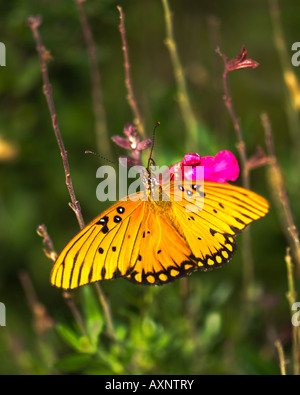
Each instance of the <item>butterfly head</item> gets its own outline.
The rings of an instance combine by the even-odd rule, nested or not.
[[[144,168],[142,172],[141,179],[146,194],[149,200],[155,200],[154,197],[157,193],[160,187],[160,185],[156,177],[151,171],[151,167],[149,168]]]

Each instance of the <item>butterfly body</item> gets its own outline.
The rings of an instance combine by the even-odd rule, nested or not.
[[[91,282],[122,277],[134,283],[149,285],[160,285],[188,275],[198,269],[205,271],[220,267],[231,259],[236,249],[235,235],[251,222],[264,216],[269,210],[268,201],[253,192],[232,185],[206,182],[199,186],[190,182],[173,181],[167,186],[160,185],[155,179],[147,175],[142,179],[146,190],[128,196],[111,206],[76,235],[61,252],[53,268],[51,275],[51,283],[59,288],[72,289]]]

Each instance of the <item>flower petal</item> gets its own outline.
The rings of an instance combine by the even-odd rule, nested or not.
[[[200,155],[192,153],[185,155],[182,162],[179,162],[170,167],[170,179],[180,179],[197,180],[197,166],[204,166],[204,180],[222,183],[226,183],[226,179],[232,181],[236,180],[239,174],[239,166],[236,158],[229,150],[219,151],[215,157],[211,156],[201,157]]]
[[[111,137],[112,141],[116,143],[119,146],[126,149],[130,149],[131,148],[130,141],[129,143],[128,139],[118,135],[116,135]]]

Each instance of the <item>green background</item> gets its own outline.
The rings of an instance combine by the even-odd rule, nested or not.
[[[195,272],[186,282],[178,281],[166,286],[150,288],[134,285],[121,279],[102,283],[102,287],[110,303],[117,341],[106,336],[103,310],[92,285],[74,291],[74,301],[88,328],[88,334],[82,333],[60,291],[49,284],[52,263],[43,253],[42,240],[36,233],[37,226],[45,223],[58,253],[79,229],[75,215],[68,205],[69,199],[62,163],[42,87],[41,71],[33,37],[26,21],[29,15],[42,15],[43,21],[40,30],[43,42],[54,58],[48,65],[58,120],[68,154],[73,185],[87,223],[108,206],[96,200],[96,170],[104,161],[84,154],[87,149],[101,153],[101,142],[96,142],[88,56],[75,1],[11,0],[0,4],[0,41],[6,45],[6,67],[0,67],[0,135],[16,152],[11,158],[0,158],[0,301],[6,304],[6,327],[0,327],[0,374],[54,374],[71,372],[105,374],[280,374],[274,341],[280,338],[286,354],[288,371],[292,372],[292,331],[289,307],[286,297],[287,287],[285,256],[287,244],[268,182],[266,166],[251,171],[251,189],[265,196],[271,203],[271,210],[267,217],[251,226],[252,253],[254,260],[254,277],[245,285],[245,268],[242,256],[242,237],[238,236],[239,249],[230,263],[220,270],[207,273]],[[291,103],[291,97],[284,82],[282,60],[276,48],[269,1],[214,1],[170,0],[177,46],[185,74],[189,96],[198,125],[199,143],[192,149],[204,157],[228,148],[239,159],[232,122],[223,103],[223,60],[214,52],[217,44],[231,60],[245,44],[249,57],[261,63],[258,68],[235,71],[230,74],[230,86],[234,108],[240,120],[249,158],[259,145],[266,151],[260,116],[263,111],[268,113],[273,127],[276,153],[282,170],[295,221],[299,220],[298,111]],[[134,91],[149,138],[156,121],[162,122],[157,131],[154,158],[157,165],[171,165],[182,159],[187,152],[184,147],[189,138],[176,97],[176,84],[168,50],[164,42],[166,35],[163,7],[160,0],[99,1],[89,0],[84,4],[97,46],[105,113],[110,136],[122,133],[125,124],[134,120],[127,102],[117,4],[124,10]],[[300,71],[290,63],[292,42],[300,41],[299,25],[300,5],[294,0],[279,3],[288,66],[298,76]],[[50,329],[38,330],[35,325],[37,313],[30,304],[19,275],[28,273],[37,300],[43,305],[52,324]],[[112,161],[125,154],[124,149],[112,144]],[[295,283],[299,290],[299,277]]]

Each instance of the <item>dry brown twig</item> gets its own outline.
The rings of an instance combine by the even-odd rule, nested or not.
[[[54,248],[53,243],[47,231],[47,229],[46,225],[43,224],[38,226],[37,231],[38,235],[43,238],[43,242],[44,250],[45,255],[54,262],[55,262],[57,258],[57,254]]]
[[[49,51],[43,46],[39,32],[39,27],[42,21],[42,17],[39,16],[35,17],[28,17],[28,24],[32,31],[37,47],[37,51],[39,56],[40,62],[43,81],[43,91],[45,95],[48,105],[52,121],[53,128],[60,151],[63,163],[66,179],[66,183],[69,193],[71,200],[70,206],[74,211],[81,229],[84,227],[84,223],[79,203],[75,195],[69,168],[68,157],[67,151],[65,149],[62,138],[54,104],[52,94],[52,88],[49,79],[47,68],[47,61],[49,61]]]
[[[134,122],[136,125],[139,133],[144,140],[146,137],[146,135],[144,127],[140,113],[134,93],[132,83],[130,72],[130,66],[128,45],[126,37],[125,22],[125,15],[121,6],[117,6],[120,16],[120,21],[119,30],[121,34],[123,54],[124,54],[124,60],[125,80],[125,84],[128,92],[127,97],[129,105],[133,113],[134,117]]]
[[[38,235],[43,238],[43,244],[44,248],[43,250],[46,256],[54,262],[55,262],[57,258],[57,254],[54,248],[53,243],[47,231],[47,227],[43,224],[38,226],[37,231]],[[77,323],[81,329],[83,333],[87,334],[86,328],[83,320],[80,313],[75,304],[71,294],[68,292],[63,292],[63,297],[65,301],[70,309]],[[23,282],[23,286],[26,292],[26,286],[25,288],[26,283]]]
[[[27,272],[23,271],[19,272],[19,277],[24,290],[27,302],[32,312],[33,316],[33,325],[37,335],[41,335],[49,329],[54,328],[54,322],[52,318],[47,311],[44,305],[38,301],[32,282]]]
[[[79,202],[77,201],[71,178],[67,154],[64,145],[58,122],[52,95],[52,90],[49,79],[47,68],[47,62],[49,59],[49,51],[43,46],[39,30],[42,20],[40,16],[34,17],[28,17],[28,24],[32,31],[37,47],[37,51],[39,56],[43,81],[44,85],[43,90],[46,97],[52,121],[54,131],[60,151],[63,163],[64,170],[66,178],[66,183],[71,200],[70,206],[73,210],[76,216],[81,229],[85,226],[80,207]],[[115,338],[113,325],[109,304],[99,284],[97,282],[95,286],[99,295],[101,295],[100,300],[103,307],[106,318],[107,328],[108,333],[111,338]],[[85,333],[86,331],[85,326],[80,314],[74,303],[70,293],[68,292],[63,292],[63,295],[73,313],[75,318],[82,328]],[[53,244],[49,242],[50,238],[42,224],[38,231],[42,230],[42,234],[44,245],[51,246],[53,247]],[[49,256],[53,257],[55,253],[53,249]]]
[[[247,156],[246,151],[246,146],[243,137],[241,126],[239,121],[235,113],[232,103],[229,86],[229,80],[228,75],[230,71],[246,68],[256,68],[259,64],[255,61],[247,57],[247,52],[246,47],[242,46],[240,53],[234,58],[228,61],[228,59],[226,55],[222,53],[219,47],[215,51],[222,57],[224,64],[223,80],[224,86],[224,102],[227,108],[233,123],[234,128],[237,136],[237,148],[239,152],[242,165],[242,172],[243,186],[248,189],[250,185],[249,178],[249,169]]]
[[[237,148],[240,156],[242,171],[242,181],[243,187],[249,189],[250,185],[249,174],[250,169],[266,163],[259,149],[249,161],[247,157],[246,146],[243,137],[241,125],[235,113],[231,98],[229,86],[229,72],[232,71],[247,68],[256,68],[259,64],[255,61],[248,58],[246,49],[243,45],[239,53],[235,58],[228,60],[227,56],[217,47],[216,52],[222,57],[224,64],[223,80],[224,88],[224,103],[227,108],[235,130],[237,138]],[[242,250],[244,265],[244,286],[246,290],[254,278],[254,266],[252,254],[250,234],[249,228],[243,232],[243,245]]]

